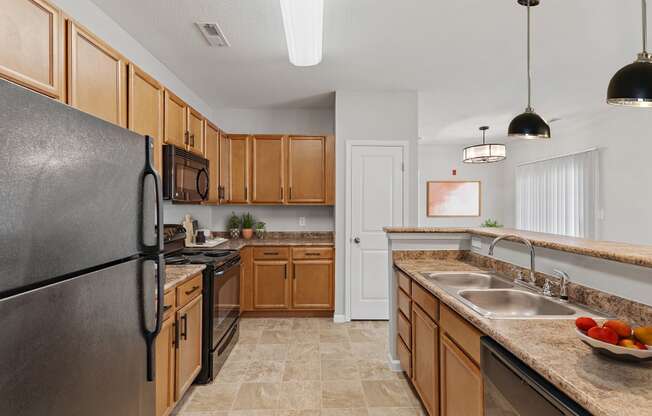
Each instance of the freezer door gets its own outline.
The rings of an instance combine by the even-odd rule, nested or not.
[[[154,414],[154,382],[147,382],[147,355],[143,327],[154,328],[156,319],[155,283],[150,263],[142,260],[135,260],[8,298],[0,300],[0,325],[3,334],[0,338],[0,414],[27,416],[150,416]]]
[[[146,139],[142,136],[0,79],[0,196],[0,298],[53,281],[57,278],[130,257],[144,251],[140,241],[152,241],[153,225],[151,218],[155,216],[154,176],[146,174]],[[149,214],[148,222],[144,225],[143,213]]]

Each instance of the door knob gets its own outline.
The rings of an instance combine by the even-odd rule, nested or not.
[[[359,237],[356,237],[353,239],[354,243],[359,244],[361,240],[360,239]]]

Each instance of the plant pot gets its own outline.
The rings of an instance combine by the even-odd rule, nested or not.
[[[247,239],[251,239],[253,235],[253,229],[249,228],[247,229],[243,229],[242,232],[243,238],[249,240]]]
[[[240,237],[240,231],[238,228],[234,228],[230,230],[230,237],[233,239],[239,239]]]
[[[260,228],[255,230],[256,238],[261,239],[263,239],[264,238],[265,230],[264,228]]]

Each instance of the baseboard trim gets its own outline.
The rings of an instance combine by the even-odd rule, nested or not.
[[[334,323],[343,323],[348,322],[345,315],[343,314],[335,314],[334,316],[333,314],[333,319]]]
[[[403,371],[401,367],[400,362],[399,360],[394,360],[391,355],[392,354],[388,354],[388,363],[391,370],[395,372],[401,372]]]

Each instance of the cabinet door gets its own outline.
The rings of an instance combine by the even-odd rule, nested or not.
[[[0,0],[0,58],[0,76],[57,99],[62,99],[63,73],[63,37],[64,33],[63,18],[59,9],[42,0]]]
[[[412,382],[420,397],[427,411],[430,416],[435,416],[439,414],[439,342],[438,327],[425,312],[420,309],[417,305],[413,303],[412,310]]]
[[[219,195],[220,203],[228,202],[231,199],[230,194],[230,141],[227,135],[221,132],[220,131],[219,142]]]
[[[249,193],[249,137],[242,135],[229,135],[229,189],[230,203],[249,203]]]
[[[187,106],[184,101],[179,98],[168,90],[165,90],[164,99],[164,142],[186,150],[187,138],[187,118],[186,111]]]
[[[188,108],[188,139],[187,137],[188,150],[196,154],[204,156],[204,119],[202,115],[195,110],[189,107]]]
[[[483,383],[480,368],[458,347],[444,333],[441,338],[441,404],[442,416],[483,416]]]
[[[293,262],[292,297],[292,304],[293,308],[302,309],[322,309],[329,310],[333,308],[333,264],[332,260],[298,260]]]
[[[254,309],[288,309],[290,305],[289,300],[289,294],[288,261],[253,261]]]
[[[203,296],[200,295],[191,301],[185,306],[177,311],[177,322],[179,334],[179,340],[176,355],[176,393],[175,397],[177,401],[181,399],[183,395],[190,386],[201,369],[202,307],[202,300]]]
[[[157,170],[161,172],[162,145],[163,127],[163,109],[164,89],[158,82],[134,65],[129,64],[128,125],[129,129],[139,134],[151,136],[154,140],[154,163]]]
[[[155,388],[156,390],[156,416],[163,416],[169,414],[175,404],[174,393],[175,365],[175,319],[172,317],[162,322],[161,331],[155,340],[156,374]]]
[[[288,140],[288,184],[289,190],[288,203],[324,203],[326,200],[326,137],[304,137],[290,136]]]
[[[208,203],[216,204],[219,203],[219,152],[219,129],[209,122],[205,121],[205,133],[204,156],[209,162],[209,188]]]
[[[120,55],[101,41],[72,21],[68,21],[68,103],[72,106],[100,118],[126,128],[126,112],[127,108],[125,79],[126,63]]]
[[[283,136],[255,136],[251,138],[252,146],[252,193],[251,202],[258,203],[283,203],[284,199],[284,183],[285,157],[284,144],[285,140]]]

